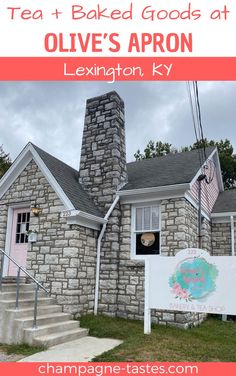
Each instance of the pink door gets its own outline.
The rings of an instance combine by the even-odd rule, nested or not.
[[[27,250],[28,240],[27,231],[29,230],[30,210],[29,208],[22,208],[20,209],[14,209],[13,214],[12,231],[10,251],[10,255],[18,264],[24,268],[26,268]],[[13,262],[9,261],[8,276],[17,276],[17,268]]]

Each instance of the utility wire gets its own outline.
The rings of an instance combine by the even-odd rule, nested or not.
[[[199,125],[199,129],[201,137],[201,140],[203,144],[203,147],[205,160],[207,160],[206,153],[206,149],[205,140],[203,132],[202,120],[201,113],[200,102],[199,98],[198,85],[197,81],[194,81],[195,93],[196,97],[197,109],[198,119]]]
[[[194,111],[193,99],[191,91],[190,83],[188,80],[186,83],[187,87],[188,97],[189,97],[190,107],[192,118],[194,129],[195,136],[197,144],[198,142],[199,144],[199,139],[197,129],[196,112],[196,108]],[[202,156],[198,148],[198,151],[199,163],[201,169],[203,163],[202,158]]]

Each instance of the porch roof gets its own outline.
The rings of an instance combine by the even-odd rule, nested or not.
[[[229,213],[236,212],[236,189],[232,189],[232,190],[225,191],[220,193],[213,208],[212,214],[213,213]]]

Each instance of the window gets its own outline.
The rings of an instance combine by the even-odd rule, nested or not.
[[[27,233],[29,229],[30,212],[25,212],[23,213],[18,213],[17,216],[16,233],[16,237],[15,241],[17,244],[28,243],[28,238]]]
[[[151,255],[160,253],[160,208],[158,204],[154,205],[137,206],[133,208],[133,215],[134,217],[133,222],[134,226],[133,233],[133,246],[132,244],[133,251],[133,255],[137,256],[142,255]]]

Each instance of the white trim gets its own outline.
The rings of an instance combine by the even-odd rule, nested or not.
[[[73,225],[73,224],[91,228],[91,229],[100,230],[101,223],[102,224],[107,223],[107,219],[99,217],[77,210],[66,210],[61,212],[61,216],[62,218],[66,218],[69,225]]]
[[[90,228],[96,230],[100,230],[100,225],[95,223],[95,222],[89,220],[84,218],[79,217],[75,217],[75,218],[72,217],[68,219],[67,222],[68,225],[78,225],[84,227]]]
[[[50,185],[54,190],[60,199],[65,208],[65,217],[71,217],[68,221],[69,224],[76,224],[98,230],[100,229],[100,224],[105,223],[103,218],[98,217],[75,209],[73,205],[56,180],[39,155],[32,144],[29,142],[16,159],[10,168],[1,180],[0,183],[0,198],[2,197],[16,179],[21,173],[31,160],[33,159],[47,180]]]
[[[23,202],[21,203],[13,204],[9,206],[8,205],[7,223],[6,234],[5,247],[5,251],[9,256],[10,254],[11,241],[12,233],[13,217],[13,213],[15,209],[26,208],[30,208],[30,203],[28,202]],[[3,276],[7,276],[8,274],[9,259],[6,257],[5,256],[3,271]]]
[[[87,219],[92,221],[97,222],[100,224],[108,223],[107,222],[107,218],[106,220],[107,214],[106,214],[105,218],[98,217],[94,215],[81,211],[79,211],[79,216],[80,216]],[[110,215],[109,213],[109,215],[108,218]]]
[[[118,191],[117,193],[120,197],[121,203],[125,204],[126,203],[133,204],[141,202],[153,201],[158,200],[166,200],[168,199],[184,197],[185,193],[190,189],[190,183],[182,184],[168,186],[157,187],[149,188],[132,190],[122,191]]]
[[[154,187],[138,189],[129,190],[117,191],[117,195],[121,196],[120,197],[132,195],[136,195],[152,193],[159,193],[172,192],[175,194],[179,194],[179,191],[185,191],[191,188],[189,183],[184,183],[182,184],[170,185],[164,186]]]
[[[19,155],[15,160],[12,165],[0,181],[0,198],[1,198],[28,164],[33,158],[40,169],[62,202],[66,209],[75,209],[73,205],[64,192],[43,161],[31,143],[28,143]]]
[[[83,215],[78,215],[73,217],[73,216],[68,218],[67,220],[67,224],[70,225],[77,225],[89,228],[96,230],[100,230],[102,222],[95,221],[91,219],[81,216]]]
[[[224,185],[222,175],[220,162],[219,157],[218,149],[217,148],[217,153],[215,155],[217,165],[218,169],[217,180],[219,185],[220,191],[221,192],[225,191],[224,190]]]
[[[28,149],[24,155],[19,154],[21,155],[16,159],[8,170],[4,175],[0,181],[0,200],[2,197],[26,167],[30,162],[33,158]],[[23,157],[19,159],[18,160],[19,157]]]
[[[221,224],[225,223],[230,224],[230,217],[219,217],[215,218],[212,218],[211,220],[212,224],[219,224],[217,223]],[[236,223],[236,220],[235,221]]]
[[[64,192],[52,174],[36,151],[30,143],[30,151],[31,151],[35,161],[38,166],[42,172],[45,176],[49,183],[52,187],[62,202],[66,209],[75,209],[73,205]]]
[[[181,194],[173,194],[171,195],[162,193],[162,194],[151,193],[147,195],[148,194],[142,194],[134,196],[122,196],[120,199],[121,203],[124,204],[135,204],[141,202],[145,203],[150,201],[157,200],[159,201],[164,200],[168,200],[176,198],[183,198],[185,193],[183,192],[179,193]]]
[[[211,216],[213,218],[220,218],[225,217],[236,216],[236,212],[223,212],[219,213],[212,213]]]

